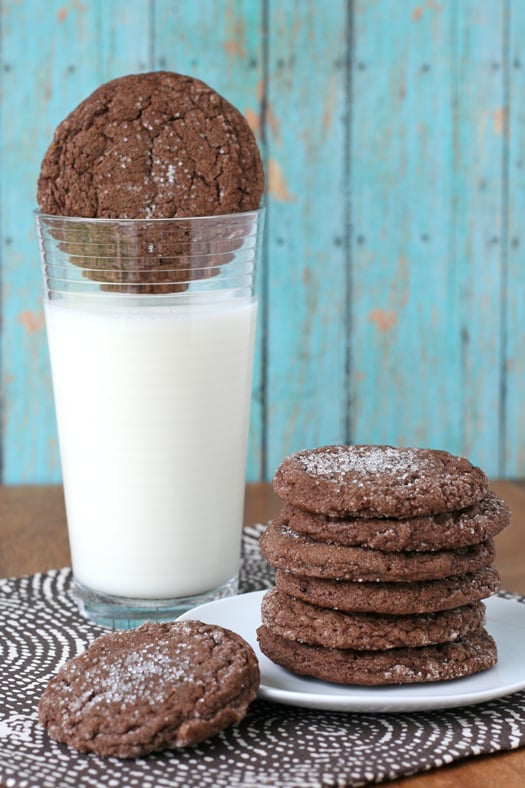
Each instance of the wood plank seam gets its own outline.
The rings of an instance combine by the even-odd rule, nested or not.
[[[268,414],[267,379],[268,357],[269,353],[268,340],[269,308],[269,242],[267,229],[270,221],[270,206],[265,198],[265,223],[261,261],[259,317],[259,329],[261,340],[260,365],[260,389],[257,393],[260,399],[261,414],[260,435],[260,452],[257,481],[264,481],[268,475],[268,443],[267,436]],[[262,82],[259,106],[260,126],[260,149],[265,171],[266,189],[265,194],[268,194],[268,88],[270,65],[270,50],[269,46],[270,30],[270,0],[263,0],[261,14],[262,36]]]
[[[344,314],[346,347],[345,360],[344,383],[345,390],[344,439],[346,443],[351,444],[353,440],[352,414],[353,410],[353,365],[351,336],[353,328],[353,317],[352,302],[353,298],[352,283],[352,206],[353,194],[351,186],[352,166],[353,92],[353,61],[355,37],[355,28],[354,21],[355,9],[354,0],[347,0],[345,25],[346,33],[346,53],[344,70],[346,87],[344,118],[345,118],[344,171],[344,176],[346,187],[343,194],[344,204],[344,216],[345,226],[343,232],[343,239],[346,261],[345,279],[346,283]]]
[[[502,127],[503,144],[502,153],[502,200],[501,233],[502,278],[500,298],[500,307],[502,316],[500,338],[500,393],[499,438],[498,476],[504,477],[507,463],[507,406],[508,384],[507,374],[508,336],[507,330],[508,326],[507,313],[509,302],[509,249],[508,245],[509,231],[509,215],[510,185],[509,170],[510,164],[509,125],[511,96],[510,91],[510,0],[504,0],[503,12],[502,51],[503,106]]]

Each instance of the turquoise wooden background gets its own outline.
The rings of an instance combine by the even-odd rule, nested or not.
[[[40,297],[40,273],[32,214],[39,164],[57,123],[99,83],[124,73],[165,68],[199,76],[241,108],[259,137],[266,165],[268,216],[264,266],[258,279],[261,304],[250,444],[249,478],[268,478],[284,455],[300,448],[333,441],[381,442],[442,447],[480,462],[491,476],[525,476],[525,188],[525,2],[518,0],[69,0],[4,0],[1,4],[0,202],[1,266],[1,470],[4,483],[58,481],[59,467],[49,369]]]

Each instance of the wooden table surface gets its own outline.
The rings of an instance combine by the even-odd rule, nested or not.
[[[61,487],[34,486],[0,487],[0,577],[17,576],[69,565],[70,560],[68,547],[63,497]],[[457,764],[410,778],[389,782],[399,788],[520,788],[525,787],[525,748],[514,752],[485,757],[471,758]],[[493,490],[506,500],[512,511],[512,525],[497,537],[496,565],[501,573],[503,585],[507,590],[525,594],[525,482],[492,482]],[[245,524],[268,521],[279,510],[280,504],[267,484],[248,485],[245,512]]]

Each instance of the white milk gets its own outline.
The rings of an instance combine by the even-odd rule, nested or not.
[[[223,584],[237,574],[242,524],[247,437],[256,313],[256,305],[252,299],[229,298],[213,303],[188,303],[187,295],[179,304],[94,308],[72,300],[46,302],[46,315],[73,569],[76,579],[92,590],[120,596],[144,598],[169,598],[205,592]]]

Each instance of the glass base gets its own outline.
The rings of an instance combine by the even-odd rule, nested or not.
[[[74,591],[76,600],[82,614],[88,619],[99,625],[113,629],[132,629],[147,621],[172,621],[188,610],[199,605],[236,594],[238,590],[238,575],[221,586],[204,593],[176,598],[150,599],[139,599],[115,596],[91,590],[74,579]]]

